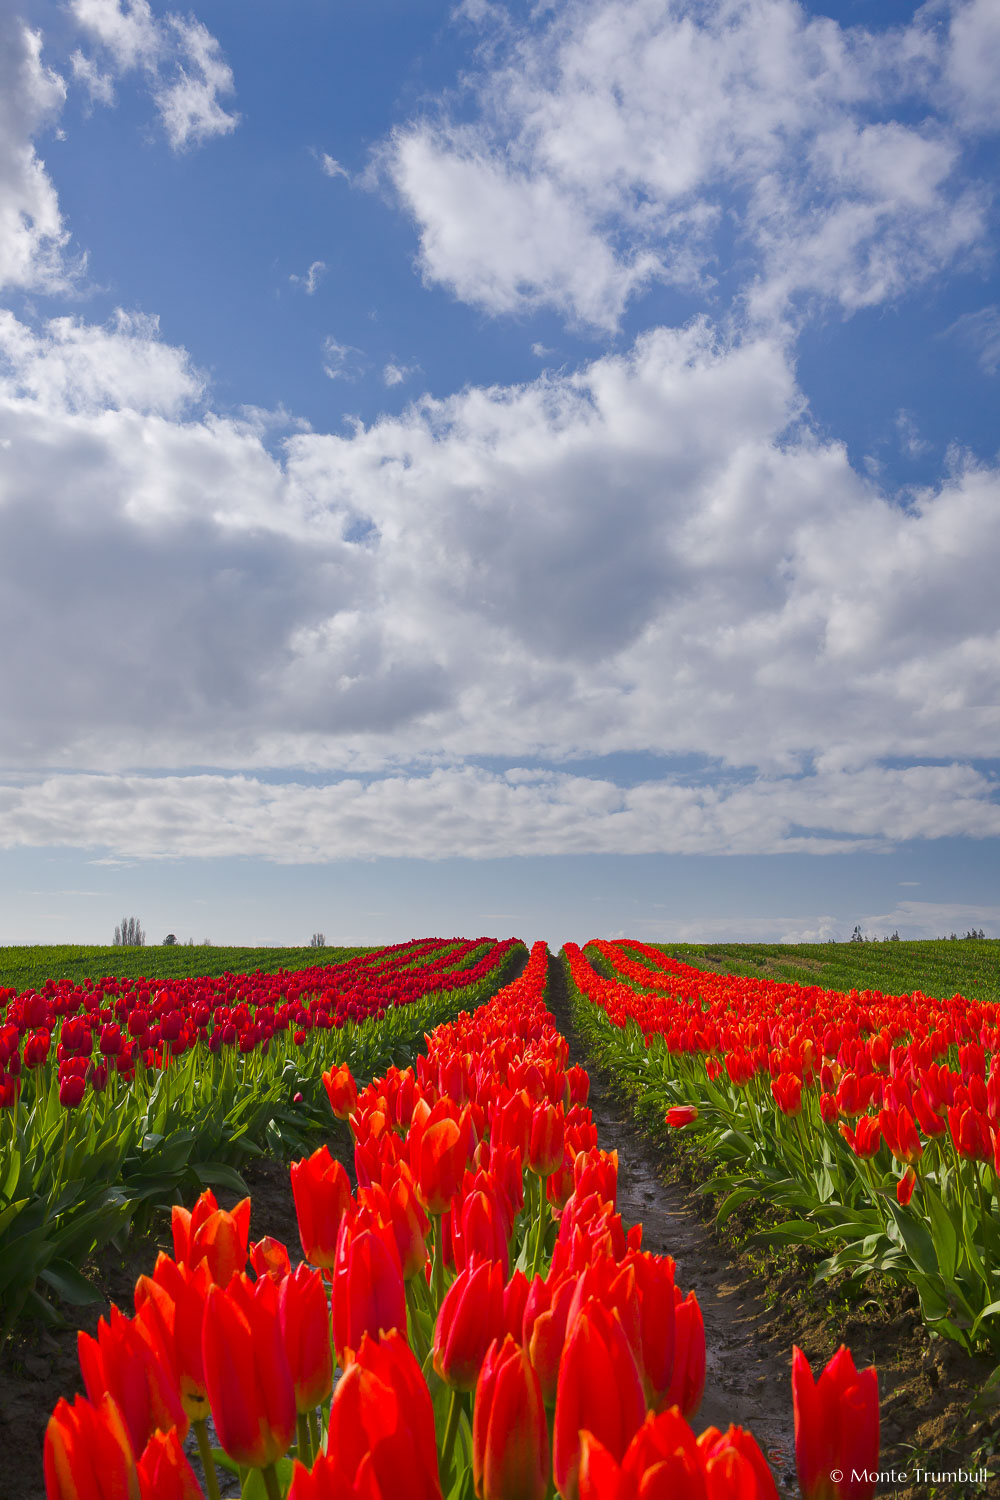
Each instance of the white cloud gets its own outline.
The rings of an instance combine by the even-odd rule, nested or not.
[[[57,845],[105,849],[115,856],[143,858],[249,856],[281,863],[324,863],[343,858],[398,857],[430,859],[464,856],[477,859],[554,854],[619,853],[849,852],[881,840],[952,834],[1000,835],[1000,806],[990,800],[991,785],[977,773],[951,768],[943,775],[924,768],[896,771],[879,768],[700,790],[663,780],[623,790],[609,782],[552,772],[529,783],[468,766],[435,770],[425,776],[397,775],[370,781],[347,779],[327,786],[263,782],[251,776],[52,776],[31,785],[0,786],[0,846]],[[850,808],[842,838],[820,839],[803,829],[839,818]],[[928,792],[936,804],[929,816]]]
[[[340,342],[332,335],[327,335],[323,342],[323,371],[331,380],[342,379],[353,380],[357,378],[357,363],[353,357],[361,353],[356,347]]]
[[[0,18],[0,287],[15,287],[49,292],[65,289],[71,277],[63,258],[69,236],[62,222],[56,191],[34,146],[34,136],[57,119],[65,98],[65,81],[41,62],[42,37],[10,13]]]
[[[390,361],[384,366],[382,378],[384,384],[388,387],[394,387],[406,382],[420,367],[416,364],[407,365],[394,361]]]
[[[154,322],[122,315],[104,330],[61,318],[37,331],[7,315],[0,335],[0,555],[0,631],[20,646],[0,659],[0,763],[71,768],[300,766],[380,769],[490,755],[557,760],[638,750],[707,757],[709,783],[731,768],[751,768],[749,802],[727,789],[719,845],[757,839],[764,803],[781,823],[771,782],[812,766],[826,778],[821,806],[837,839],[931,837],[990,816],[987,789],[954,762],[993,756],[1000,732],[1000,615],[993,560],[1000,549],[1000,475],[990,469],[962,468],[902,509],[851,470],[843,447],[819,440],[804,423],[787,350],[771,339],[718,343],[707,324],[645,334],[630,351],[517,387],[471,388],[440,402],[427,398],[344,435],[279,430],[268,413],[234,420],[204,412],[204,384],[184,352],[159,342]],[[704,841],[707,813],[680,803],[670,839]],[[875,763],[887,756],[946,761],[880,782]],[[351,350],[334,344],[327,356],[343,364]]]
[[[171,147],[177,152],[201,144],[211,137],[231,133],[239,122],[239,115],[227,111],[219,100],[234,92],[233,75],[216,38],[193,15],[186,18],[170,14],[158,20],[147,0],[71,0],[71,10],[80,28],[95,40],[110,64],[110,71],[102,71],[95,60],[78,51],[73,56],[74,75],[85,85],[94,101],[113,103],[113,78],[138,70],[144,74]]]
[[[629,300],[656,279],[709,295],[718,269],[716,231],[735,232],[748,305],[757,318],[781,317],[802,293],[836,301],[849,311],[893,298],[945,267],[984,252],[987,196],[960,173],[965,132],[983,123],[996,98],[975,49],[996,30],[985,3],[957,7],[949,37],[922,11],[909,26],[874,34],[808,13],[792,0],[725,0],[709,7],[683,0],[573,0],[566,6],[539,12],[521,28],[487,8],[476,14],[492,41],[484,69],[469,82],[473,118],[425,117],[396,132],[381,160],[418,227],[423,275],[493,313],[520,313],[548,304],[572,320],[612,330]],[[966,86],[982,105],[977,115],[960,96]],[[921,102],[923,119],[912,121],[913,97]]]
[[[350,181],[350,173],[334,158],[324,151],[320,156],[320,163],[323,173],[329,177],[333,178],[341,176]]]
[[[293,284],[301,286],[307,295],[313,295],[327,268],[325,263],[321,260],[312,261],[306,274],[302,276],[293,273],[289,277],[289,281]]]
[[[995,304],[991,304],[974,312],[963,314],[946,331],[956,336],[975,353],[981,369],[988,375],[995,375],[1000,367],[1000,308]]]

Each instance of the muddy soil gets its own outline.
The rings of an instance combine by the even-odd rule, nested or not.
[[[713,1227],[712,1199],[697,1191],[707,1174],[676,1131],[654,1141],[632,1121],[627,1101],[615,1091],[611,1078],[586,1055],[569,1006],[564,968],[555,958],[550,963],[548,1003],[570,1044],[571,1060],[586,1065],[591,1079],[590,1102],[603,1148],[619,1150],[619,1208],[626,1222],[643,1222],[643,1247],[675,1256],[678,1283],[685,1292],[694,1287],[704,1315],[707,1352],[706,1393],[694,1426],[737,1424],[752,1431],[769,1460],[781,1494],[796,1492],[790,1373],[793,1343],[802,1348],[817,1373],[842,1342],[849,1346],[859,1367],[873,1362],[878,1370],[882,1426],[880,1472],[896,1476],[878,1485],[878,1493],[904,1500],[955,1500],[974,1495],[1000,1497],[1000,1415],[994,1406],[978,1412],[969,1408],[992,1370],[991,1361],[971,1358],[952,1343],[926,1335],[913,1294],[880,1284],[852,1305],[842,1302],[834,1289],[812,1289],[812,1263],[746,1246],[747,1228],[760,1227],[761,1213],[732,1217],[733,1231],[724,1238]],[[986,1476],[976,1481],[935,1481],[922,1475],[962,1470]]]

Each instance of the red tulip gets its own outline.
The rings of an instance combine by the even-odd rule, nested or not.
[[[343,1219],[353,1206],[349,1179],[343,1165],[333,1158],[327,1146],[323,1145],[309,1157],[292,1164],[290,1172],[292,1190],[303,1253],[310,1263],[323,1269],[331,1269],[334,1264],[338,1237]]]
[[[139,1483],[131,1444],[122,1414],[111,1396],[106,1395],[96,1405],[80,1396],[76,1397],[72,1406],[63,1398],[58,1401],[46,1430],[43,1454],[47,1500],[140,1500]]]
[[[332,1386],[333,1364],[330,1314],[321,1273],[301,1263],[280,1285],[278,1303],[282,1336],[295,1390],[296,1409],[300,1414],[312,1410],[329,1396]]]
[[[138,1478],[142,1500],[204,1500],[203,1491],[184,1453],[177,1431],[173,1429],[166,1433],[157,1432],[152,1435],[138,1463]]]
[[[459,1121],[447,1114],[435,1120],[432,1114],[423,1126],[414,1124],[409,1133],[410,1166],[417,1191],[427,1211],[435,1216],[445,1214],[458,1190],[468,1161],[471,1132],[471,1117],[466,1107]]]
[[[202,1338],[205,1304],[211,1282],[209,1268],[204,1262],[193,1272],[161,1253],[152,1278],[140,1277],[135,1287],[136,1328],[172,1372],[179,1391],[183,1409],[190,1420],[202,1420],[208,1413],[208,1397],[205,1385],[202,1351]]]
[[[858,1373],[849,1350],[842,1345],[816,1381],[801,1349],[793,1348],[792,1380],[797,1468],[803,1500],[870,1500],[874,1493],[879,1451],[879,1413],[877,1377],[873,1366]],[[871,1480],[852,1477],[871,1474]],[[834,1481],[834,1472],[842,1476]]]
[[[288,1248],[282,1243],[269,1235],[249,1246],[249,1258],[253,1271],[258,1278],[268,1276],[279,1285],[291,1271],[291,1266]]]
[[[527,1160],[528,1169],[541,1177],[548,1177],[562,1165],[565,1147],[565,1118],[562,1105],[554,1105],[548,1102],[539,1102],[534,1108],[531,1119]]]
[[[743,1429],[730,1425],[724,1434],[712,1426],[699,1435],[697,1446],[704,1468],[707,1485],[707,1500],[727,1500],[736,1495],[742,1500],[778,1500],[778,1491],[771,1471],[755,1439]]]
[[[383,1332],[406,1329],[405,1290],[396,1242],[389,1226],[366,1228],[345,1220],[341,1227],[333,1267],[331,1296],[334,1344],[340,1364],[344,1365],[358,1348],[364,1333],[377,1340]]]
[[[190,1212],[175,1204],[171,1216],[175,1260],[193,1269],[203,1261],[207,1262],[213,1283],[226,1286],[233,1275],[245,1270],[247,1262],[250,1212],[251,1206],[249,1197],[242,1199],[231,1212],[220,1209],[211,1190],[207,1188]]]
[[[693,1105],[680,1105],[672,1107],[666,1111],[665,1124],[675,1128],[681,1128],[693,1122],[698,1116],[698,1108]]]
[[[618,1462],[645,1418],[646,1409],[640,1373],[618,1317],[593,1300],[584,1306],[568,1334],[559,1370],[554,1422],[553,1471],[556,1487],[563,1500],[577,1500],[581,1432],[586,1429],[601,1441]]]
[[[77,1336],[80,1367],[88,1397],[95,1407],[107,1393],[113,1397],[126,1423],[135,1455],[142,1452],[153,1430],[167,1431],[176,1426],[182,1439],[186,1435],[188,1423],[170,1368],[154,1351],[133,1322],[112,1305],[109,1320],[100,1318],[96,1339],[80,1331]]]
[[[363,1337],[355,1358],[336,1386],[331,1404],[326,1455],[319,1456],[310,1473],[297,1463],[288,1500],[346,1500],[354,1495],[369,1500],[441,1500],[432,1401],[418,1364],[399,1332],[392,1332],[379,1342]]]
[[[321,1075],[334,1116],[340,1120],[347,1120],[357,1107],[358,1099],[357,1086],[349,1067],[344,1064]]]
[[[692,1291],[683,1299],[679,1288],[674,1288],[675,1341],[673,1367],[669,1385],[660,1398],[661,1408],[677,1405],[685,1418],[690,1419],[696,1414],[703,1396],[706,1376],[706,1350],[703,1318],[696,1294]]]
[[[459,1273],[443,1300],[434,1329],[434,1369],[443,1380],[455,1389],[469,1391],[474,1389],[487,1347],[504,1331],[504,1270],[498,1262],[482,1261]]]
[[[523,1348],[508,1334],[501,1343],[495,1339],[486,1353],[476,1386],[472,1438],[473,1475],[476,1493],[480,1500],[544,1500],[550,1470],[547,1422],[539,1380]]]
[[[278,1291],[268,1278],[251,1287],[243,1278],[235,1278],[225,1290],[212,1285],[206,1298],[202,1344],[205,1381],[220,1444],[236,1463],[253,1468],[267,1468],[287,1451],[295,1432],[296,1416],[295,1392],[281,1335],[277,1305]]]

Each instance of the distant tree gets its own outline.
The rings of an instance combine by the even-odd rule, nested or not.
[[[985,933],[983,929],[973,929],[965,933],[966,939],[981,939],[985,938]]]
[[[124,918],[120,925],[115,927],[113,946],[144,946],[146,942],[146,936],[137,918],[133,917]]]
[[[177,945],[177,939],[176,935],[172,933],[168,933],[163,942],[164,945]]]
[[[889,941],[900,942],[900,937],[897,928],[890,936]]]
[[[853,943],[863,943],[865,940],[860,925],[856,925],[853,931],[850,941]]]
[[[314,932],[310,940],[309,946],[315,948],[322,948],[327,946],[325,935],[321,932]]]
[[[203,941],[202,946],[209,947],[213,947],[212,942],[210,938],[206,937]]]

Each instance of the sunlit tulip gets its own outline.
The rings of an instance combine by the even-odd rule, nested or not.
[[[175,1260],[193,1269],[203,1261],[207,1262],[213,1283],[225,1286],[233,1275],[246,1270],[251,1204],[248,1196],[239,1202],[231,1212],[220,1209],[213,1193],[209,1188],[201,1195],[191,1212],[175,1205],[172,1210],[171,1220]]]
[[[195,1474],[185,1455],[176,1430],[165,1433],[158,1432],[153,1434],[138,1462],[138,1475],[141,1500],[206,1500]]]
[[[667,1109],[665,1116],[665,1123],[669,1126],[676,1128],[682,1128],[698,1118],[698,1108],[693,1105],[678,1105]]]
[[[703,1316],[694,1290],[683,1298],[679,1288],[674,1288],[674,1356],[670,1384],[660,1397],[661,1408],[677,1405],[685,1419],[691,1419],[697,1412],[703,1396],[706,1376],[706,1352]]]
[[[290,1170],[291,1184],[303,1254],[312,1265],[325,1269],[333,1268],[340,1227],[345,1215],[353,1206],[349,1179],[343,1165],[332,1156],[327,1146],[323,1145],[307,1158],[293,1163]]]
[[[109,1320],[99,1319],[96,1339],[81,1331],[77,1335],[79,1360],[87,1396],[96,1407],[106,1394],[113,1397],[126,1423],[135,1455],[141,1454],[153,1430],[166,1431],[178,1426],[182,1438],[186,1435],[188,1424],[170,1368],[143,1337],[133,1322],[112,1305]]]
[[[508,1334],[502,1342],[494,1341],[486,1352],[476,1385],[472,1437],[473,1474],[476,1493],[480,1500],[544,1500],[550,1470],[547,1421],[538,1378],[523,1348]]]
[[[252,1292],[237,1278],[225,1289],[212,1285],[206,1298],[202,1344],[205,1381],[220,1444],[234,1461],[243,1466],[264,1469],[286,1453],[294,1435],[296,1422],[295,1392],[283,1343],[277,1308],[277,1289],[268,1278],[257,1283]]]
[[[328,1397],[332,1386],[333,1363],[330,1314],[321,1273],[301,1264],[280,1283],[278,1304],[282,1337],[294,1386],[297,1412],[303,1413],[312,1410]]]
[[[322,1074],[322,1079],[333,1113],[338,1120],[346,1121],[357,1107],[358,1097],[357,1086],[350,1069],[345,1063]]]
[[[581,1310],[567,1336],[559,1370],[554,1422],[553,1471],[556,1488],[563,1500],[577,1500],[580,1453],[580,1434],[585,1429],[593,1434],[619,1462],[645,1416],[646,1407],[640,1374],[618,1317],[595,1302],[589,1302]]]
[[[382,1332],[406,1329],[405,1290],[396,1242],[390,1226],[366,1228],[344,1221],[338,1240],[331,1280],[333,1339],[339,1362],[343,1365],[349,1357],[348,1351],[357,1351],[364,1333],[377,1340]]]
[[[46,1429],[43,1458],[47,1500],[140,1500],[139,1482],[132,1447],[122,1414],[110,1395],[95,1404],[78,1395],[71,1406],[64,1398],[58,1401]]]
[[[487,1347],[504,1331],[504,1270],[498,1262],[482,1261],[460,1272],[446,1294],[435,1323],[433,1365],[438,1375],[454,1389],[473,1391]]]
[[[816,1381],[809,1364],[799,1347],[793,1349],[792,1380],[797,1471],[803,1500],[871,1500],[876,1481],[854,1476],[877,1473],[879,1449],[879,1408],[876,1371],[873,1366],[858,1372],[849,1350],[842,1345]]]

